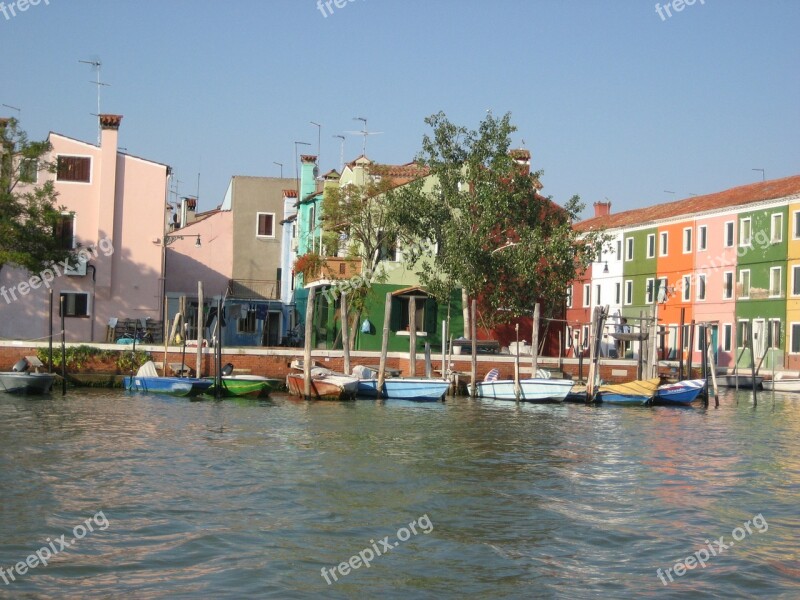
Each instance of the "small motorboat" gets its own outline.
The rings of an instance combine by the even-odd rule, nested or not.
[[[575,383],[571,380],[559,379],[529,378],[519,380],[520,394],[520,401],[539,403],[551,403],[564,401]],[[516,401],[515,382],[512,380],[497,380],[495,381],[484,381],[477,384],[477,396],[483,398]]]
[[[605,403],[614,404],[643,405],[650,404],[655,396],[660,383],[660,378],[652,378],[647,380],[635,380],[630,382],[619,384],[606,384],[599,386],[596,397],[596,401]]]
[[[720,387],[737,387],[741,389],[753,389],[753,376],[740,373],[738,374],[717,374],[717,382]],[[764,377],[756,375],[755,378],[755,383],[756,389],[760,389],[763,385]]]
[[[135,376],[125,377],[122,382],[126,390],[134,391],[166,394],[185,397],[191,397],[199,395],[207,391],[214,384],[213,380],[200,378],[184,377],[169,377],[159,376],[153,362],[149,360],[140,367]]]
[[[323,367],[312,367],[310,373],[310,399],[327,400],[341,400],[354,398],[358,389],[358,378],[335,372]],[[290,394],[301,397],[305,397],[304,372],[287,374],[286,384]]]
[[[377,370],[358,364],[353,370],[353,375],[358,381],[358,389],[357,394],[362,397],[373,398],[381,397],[391,399],[398,399],[423,402],[430,402],[441,401],[447,393],[450,387],[450,381],[446,379],[434,378],[413,378],[389,377],[384,380],[380,395],[378,392],[378,385]]]
[[[693,379],[659,386],[654,400],[654,404],[674,405],[688,405],[698,398],[706,386],[706,380],[702,379]]]
[[[233,374],[234,367],[231,363],[227,363],[222,370],[221,385],[223,397],[242,397],[261,398],[266,397],[273,391],[279,388],[283,384],[280,380],[257,375],[245,374]],[[212,381],[212,386],[208,389],[206,393],[214,396],[216,387],[215,378],[205,378]]]
[[[28,358],[22,358],[12,368],[11,372],[0,372],[0,392],[25,395],[41,395],[50,393],[55,380],[55,375],[50,373],[31,372],[29,368],[33,365]],[[43,366],[41,362],[35,359],[36,367]]]
[[[771,391],[789,392],[800,393],[800,377],[788,377],[781,373],[777,373],[773,379],[769,380],[764,380],[762,384],[763,389]]]

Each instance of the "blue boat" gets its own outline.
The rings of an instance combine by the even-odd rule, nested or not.
[[[596,400],[603,403],[633,405],[645,405],[651,403],[657,392],[658,387],[660,383],[660,378],[653,378],[646,380],[636,380],[621,384],[613,384],[601,385],[598,389]]]
[[[655,404],[675,405],[689,405],[697,398],[706,386],[706,381],[703,379],[695,379],[678,382],[673,384],[667,384],[659,386],[654,401]]]
[[[573,381],[560,379],[535,378],[519,379],[520,400],[535,403],[562,402],[573,387]],[[489,380],[477,383],[476,395],[482,398],[516,401],[516,388],[514,380]],[[472,391],[471,384],[468,390]]]
[[[389,378],[384,381],[384,396],[391,399],[399,399],[417,401],[429,401],[433,402],[442,400],[446,394],[450,386],[450,382],[445,379],[413,378]]]
[[[158,376],[154,363],[148,361],[138,370],[137,375],[123,378],[123,384],[126,390],[166,394],[185,397],[198,396],[213,386],[214,380],[185,377],[164,377]]]

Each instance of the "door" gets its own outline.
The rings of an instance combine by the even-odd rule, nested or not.
[[[714,364],[718,364],[718,360],[719,344],[718,340],[719,334],[719,326],[715,324],[711,326],[711,346],[713,350]]]
[[[766,349],[765,323],[764,319],[755,319],[753,322],[753,340],[752,340],[755,364],[758,365],[759,360],[763,356]]]

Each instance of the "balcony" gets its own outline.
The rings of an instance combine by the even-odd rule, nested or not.
[[[321,282],[350,279],[362,273],[362,259],[351,259],[335,257],[326,257],[322,266],[317,269],[312,273],[308,273],[305,279],[305,285],[308,286]]]
[[[257,300],[261,299],[266,300],[271,300],[280,299],[280,281],[276,280],[252,280],[241,279],[237,280],[229,280],[227,292],[228,296],[232,298],[242,299]]]

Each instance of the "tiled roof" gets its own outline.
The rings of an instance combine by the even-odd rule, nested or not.
[[[283,193],[284,197],[291,198],[296,198],[298,194],[297,195],[297,190],[293,189],[284,189],[282,193]]]
[[[676,201],[599,217],[593,217],[575,224],[576,229],[583,231],[638,226],[658,221],[697,214],[720,209],[742,206],[757,202],[780,199],[800,193],[800,174],[784,178],[750,184],[733,188],[720,192],[698,196]]]
[[[402,165],[394,165],[372,164],[369,168],[370,175],[377,175],[390,180],[394,184],[398,186],[403,185],[421,177],[425,177],[430,173],[430,169],[425,166],[421,166],[413,161]]]

